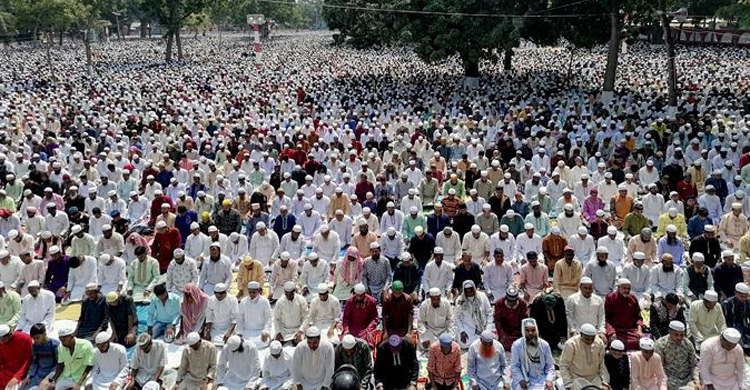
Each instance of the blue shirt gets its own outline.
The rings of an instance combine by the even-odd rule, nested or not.
[[[711,218],[707,217],[703,219],[696,215],[689,219],[687,227],[687,232],[690,238],[692,239],[702,234],[703,234],[705,225],[713,224]]]
[[[188,210],[184,215],[177,214],[175,218],[175,226],[180,233],[183,247],[187,238],[191,232],[190,226],[192,222],[198,222],[198,218],[196,212],[192,210]]]
[[[56,369],[58,362],[57,353],[60,343],[58,340],[48,339],[45,344],[32,343],[32,359],[29,370],[28,375],[31,379],[30,385],[34,385],[38,383],[51,372]],[[35,378],[37,382],[33,382]]]
[[[682,241],[678,236],[673,245],[668,244],[667,239],[667,235],[659,239],[657,247],[657,258],[659,261],[664,253],[669,253],[673,256],[673,260],[674,264],[678,266],[682,265],[683,261],[684,246]]]
[[[148,317],[147,326],[152,327],[157,323],[165,323],[173,325],[176,325],[180,318],[181,306],[181,299],[177,294],[168,293],[167,301],[164,304],[156,295],[152,296],[148,311]]]

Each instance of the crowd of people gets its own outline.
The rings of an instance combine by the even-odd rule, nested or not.
[[[567,70],[568,51],[548,48],[517,48],[513,72],[483,63],[484,77],[476,88],[465,88],[458,59],[427,65],[403,47],[364,51],[332,46],[330,35],[284,33],[264,44],[261,70],[253,66],[246,37],[186,41],[187,61],[159,66],[160,44],[146,39],[95,44],[96,76],[90,78],[75,47],[55,47],[53,68],[43,67],[45,52],[24,46],[2,48],[0,115],[0,389],[183,390],[345,390],[356,389],[415,390],[420,381],[438,390],[469,386],[474,390],[580,389],[590,386],[614,390],[745,389],[745,353],[750,352],[750,107],[750,50],[733,48],[679,47],[677,59],[681,93],[677,108],[668,107],[662,50],[634,44],[621,58],[614,100],[599,100],[605,52],[598,48],[575,57]],[[80,306],[78,321],[57,319],[60,308]],[[169,367],[168,349],[179,345],[180,364]]]

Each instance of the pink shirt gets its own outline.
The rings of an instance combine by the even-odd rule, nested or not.
[[[522,266],[520,270],[520,277],[519,281],[521,288],[525,289],[526,293],[524,297],[527,302],[532,299],[548,285],[548,277],[549,275],[547,266],[538,262],[536,267],[532,267],[528,262]]]

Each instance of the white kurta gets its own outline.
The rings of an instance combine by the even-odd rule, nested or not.
[[[22,302],[21,313],[16,328],[26,333],[28,333],[33,325],[39,323],[43,323],[47,329],[48,335],[55,327],[56,302],[54,293],[48,290],[41,289],[36,297],[29,294],[23,298]]]
[[[116,383],[122,386],[124,384],[128,374],[128,361],[125,347],[119,344],[114,343],[110,343],[107,352],[102,352],[97,348],[95,348],[94,355],[94,364],[91,373],[91,384],[93,390],[110,390],[111,383]]]
[[[297,331],[303,331],[302,326],[307,316],[308,307],[305,298],[296,293],[292,301],[283,296],[276,302],[273,314],[274,324],[274,336],[280,332],[285,341],[292,339]]]
[[[22,268],[24,267],[24,263],[17,256],[11,256],[7,265],[0,263],[0,281],[2,281],[7,288],[11,288],[14,284],[21,274]]]
[[[434,307],[430,299],[423,301],[419,308],[419,332],[421,341],[436,341],[440,335],[444,333],[452,333],[454,328],[453,316],[450,301],[442,297],[438,307]]]
[[[328,299],[325,301],[320,300],[320,296],[316,296],[310,303],[306,322],[303,328],[310,326],[316,326],[321,332],[321,337],[324,339],[328,339],[328,332],[334,323],[340,323],[341,317],[341,305],[339,300],[331,294],[328,294]],[[334,329],[334,336],[339,333]]]
[[[310,301],[317,296],[317,288],[318,284],[326,282],[330,276],[330,270],[327,263],[323,260],[319,259],[314,267],[311,261],[306,261],[302,267],[300,278],[300,284],[303,288],[305,287],[310,291],[305,298]]]
[[[292,374],[293,384],[302,386],[302,390],[319,390],[324,387],[330,389],[335,362],[334,357],[334,349],[331,343],[326,340],[321,340],[317,349],[313,350],[308,346],[307,339],[296,346],[292,362]]]
[[[229,390],[243,390],[247,388],[254,388],[255,384],[259,381],[260,371],[260,363],[258,353],[254,344],[245,342],[242,346],[242,351],[230,351],[226,345],[223,348],[220,353],[217,368],[216,385],[225,387]]]
[[[566,314],[568,325],[568,329],[569,333],[580,332],[580,327],[586,323],[594,325],[598,331],[603,333],[605,330],[605,317],[604,302],[602,298],[594,294],[587,298],[582,295],[580,291],[569,296],[565,301]]]
[[[293,349],[290,350],[284,349],[278,357],[275,357],[269,353],[265,358],[263,362],[262,375],[262,379],[259,388],[271,390],[286,390],[292,388],[292,361]]]
[[[635,294],[638,299],[640,300],[646,292],[651,289],[651,273],[650,268],[648,268],[644,265],[638,267],[633,263],[628,263],[623,267],[622,276],[623,278],[627,278],[631,283],[631,293]]]
[[[124,286],[123,290],[126,290],[125,286],[127,282],[126,271],[126,265],[124,260],[118,257],[109,265],[102,263],[100,263],[97,269],[98,278],[97,277],[101,293],[105,295],[110,292],[116,291],[120,285]]]
[[[81,258],[81,262],[78,268],[70,268],[69,273],[67,288],[70,294],[69,298],[69,302],[77,302],[83,299],[85,292],[85,288],[88,283],[97,282],[97,261],[94,257],[86,256]]]
[[[216,345],[223,345],[223,337],[232,324],[236,324],[238,312],[238,305],[237,298],[227,293],[221,301],[215,295],[210,297],[206,305],[205,316],[205,323],[212,323],[211,330],[211,341]]]
[[[456,304],[454,313],[457,341],[462,349],[466,349],[474,340],[478,339],[480,335],[486,328],[491,321],[491,306],[485,294],[480,291],[475,291],[474,304],[479,306],[479,317],[475,317],[471,311],[468,302],[462,305]],[[461,342],[461,336],[462,331],[468,335],[466,343]]]
[[[271,336],[271,323],[272,317],[270,304],[267,298],[260,295],[253,300],[248,296],[242,299],[238,306],[237,323],[235,332],[244,339],[255,343],[257,346],[267,344],[261,342],[261,336],[264,332]]]
[[[715,336],[701,343],[699,364],[700,374],[704,386],[711,385],[717,390],[737,390],[743,388],[744,370],[745,363],[743,351],[741,345],[737,345],[730,351],[725,350],[721,345],[721,336]]]
[[[438,267],[437,263],[433,259],[427,263],[423,272],[422,281],[422,288],[424,292],[428,292],[433,287],[439,288],[443,294],[450,292],[453,279],[453,265],[445,261],[445,258]]]
[[[249,248],[249,253],[252,258],[259,261],[263,264],[264,268],[268,266],[271,259],[275,255],[276,251],[279,246],[279,239],[275,232],[267,229],[265,235],[261,235],[260,233],[253,234]]]

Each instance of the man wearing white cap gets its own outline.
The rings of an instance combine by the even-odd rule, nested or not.
[[[198,286],[199,276],[199,272],[195,260],[187,257],[184,250],[180,248],[176,248],[173,252],[173,258],[167,269],[166,276],[167,291],[177,294],[181,294],[185,286],[190,283]]]
[[[258,222],[256,225],[256,232],[252,237],[249,247],[249,255],[254,259],[259,261],[263,264],[264,268],[268,269],[271,261],[275,259],[280,244],[278,236],[273,230],[269,230],[263,222]]]
[[[308,308],[307,302],[303,296],[296,293],[296,287],[293,281],[286,281],[283,286],[284,294],[276,302],[273,313],[273,320],[275,336],[273,338],[284,343],[291,341],[296,342],[300,341],[304,332],[303,325],[307,316]]]
[[[203,330],[203,338],[212,342],[218,346],[223,345],[226,341],[234,332],[236,325],[238,313],[238,304],[237,299],[234,295],[228,294],[228,286],[222,283],[218,283],[214,289],[214,295],[209,298],[206,304],[205,313],[205,324]]]
[[[91,382],[89,390],[110,390],[113,388],[119,388],[125,384],[128,373],[128,360],[125,347],[119,344],[109,341],[112,335],[109,330],[97,333],[94,340],[96,348],[94,352],[94,362],[91,374]]]
[[[330,277],[330,270],[327,262],[321,260],[316,252],[311,252],[306,256],[307,260],[302,267],[299,279],[299,282],[302,288],[302,295],[309,301],[316,297],[315,291],[318,285],[327,281]]]
[[[25,251],[33,252],[35,243],[35,237],[29,234],[27,225],[27,231],[22,233],[14,229],[10,231],[8,235],[7,248],[11,255],[18,256]]]
[[[664,371],[667,375],[667,380],[666,387],[672,389],[678,389],[688,386],[692,387],[696,384],[700,383],[697,367],[697,358],[694,345],[685,337],[686,333],[686,328],[685,324],[679,321],[672,321],[669,325],[669,334],[658,339],[655,344],[655,350],[661,360]]]
[[[338,234],[336,231],[332,231],[328,224],[323,224],[313,238],[313,251],[317,253],[322,261],[328,264],[332,264],[338,260],[342,245]]]
[[[209,256],[210,245],[211,243],[209,237],[200,230],[200,226],[198,222],[191,222],[190,229],[191,233],[187,237],[184,246],[184,250],[186,258],[193,259],[196,263],[196,265],[202,264],[203,260]]]
[[[311,239],[314,235],[319,229],[322,224],[322,219],[321,215],[317,211],[313,210],[311,204],[307,203],[304,207],[304,212],[299,215],[297,219],[297,223],[302,227],[302,234],[305,239]]]
[[[650,301],[650,294],[646,293],[651,289],[651,269],[645,265],[646,261],[646,256],[643,252],[637,251],[632,256],[632,262],[625,264],[622,273],[622,277],[631,281],[631,294],[635,295],[639,301],[646,298],[646,301]]]
[[[97,283],[97,259],[91,256],[74,256],[69,258],[68,262],[69,270],[68,279],[65,290],[66,293],[62,301],[63,305],[75,302],[80,302],[84,297],[86,290],[86,286],[92,283]]]
[[[110,224],[108,229],[104,229],[96,244],[95,254],[100,255],[104,253],[114,256],[122,256],[125,249],[124,239],[122,235],[114,230]]]
[[[566,341],[559,362],[561,383],[567,389],[580,389],[589,385],[600,386],[608,386],[609,379],[609,375],[604,362],[606,344],[601,339],[597,337],[597,330],[592,324],[583,324],[580,328],[580,334],[572,337]]]
[[[528,252],[542,253],[542,239],[539,235],[535,233],[534,225],[531,223],[525,223],[524,228],[525,232],[515,237],[516,241],[516,246],[515,251],[517,258],[516,260],[517,264],[523,264],[526,260]],[[507,260],[512,261],[512,258]]]
[[[241,234],[236,232],[231,232],[223,248],[223,254],[227,256],[233,265],[237,265],[243,256],[248,253],[248,241],[247,236]]]
[[[292,351],[284,349],[279,341],[274,340],[270,345],[269,352],[263,360],[262,369],[261,381],[259,385],[259,390],[290,390],[293,388],[292,383]]]
[[[472,280],[464,280],[462,287],[463,293],[457,298],[454,311],[455,331],[457,337],[457,341],[462,349],[467,349],[472,342],[478,338],[487,327],[491,321],[490,313],[492,308],[484,292],[478,290]]]
[[[742,337],[740,345],[743,349],[750,348],[750,325],[748,325],[748,317],[750,317],[750,288],[745,282],[740,282],[735,285],[735,291],[734,296],[722,301],[721,305],[724,313],[727,326],[736,329],[741,333]]]
[[[707,290],[704,295],[702,300],[696,300],[690,303],[689,328],[697,347],[699,347],[704,340],[719,335],[726,327],[726,323],[723,311],[721,305],[717,305],[718,295],[714,290]]]
[[[462,244],[462,251],[468,251],[471,255],[472,261],[478,264],[482,265],[486,264],[489,258],[489,250],[490,242],[489,237],[486,233],[482,232],[480,226],[475,224],[471,227],[471,231],[467,232],[463,237]]]
[[[243,390],[247,388],[255,388],[260,377],[261,368],[257,349],[253,343],[247,342],[237,335],[232,335],[227,341],[220,353],[217,368],[217,372],[216,381],[217,387],[224,387],[230,390]]]
[[[622,341],[629,350],[636,349],[640,338],[642,334],[642,326],[641,307],[635,295],[631,294],[631,283],[628,279],[622,278],[617,281],[617,290],[610,293],[605,299],[605,317],[607,337],[610,338],[614,337]]]
[[[609,226],[607,229],[607,235],[600,237],[597,241],[597,248],[603,247],[608,250],[608,260],[612,262],[615,267],[620,266],[622,262],[624,262],[626,257],[625,252],[626,247],[623,239],[618,237],[618,232],[617,228],[613,226]]]
[[[332,339],[337,336],[338,332],[337,328],[340,322],[341,316],[341,305],[338,299],[330,293],[327,283],[320,282],[316,287],[317,296],[311,300],[306,320],[302,328],[305,329],[310,326],[314,326],[321,330],[322,338],[327,340]],[[312,292],[309,294],[312,296]]]
[[[453,319],[453,315],[450,302],[443,295],[441,290],[437,287],[433,287],[428,290],[429,299],[426,299],[419,307],[419,322],[418,327],[419,335],[422,345],[425,349],[442,334],[451,332],[454,326]]]
[[[593,238],[589,233],[587,226],[579,226],[576,234],[568,238],[569,245],[573,247],[576,258],[585,266],[595,255],[596,244]]]
[[[386,212],[381,216],[380,221],[380,232],[386,232],[389,227],[393,227],[397,231],[401,231],[403,227],[404,215],[400,210],[396,210],[395,203],[393,202],[388,202],[386,205]]]
[[[298,277],[298,261],[292,260],[290,254],[285,251],[280,253],[280,259],[271,266],[271,272],[268,281],[271,293],[270,298],[271,302],[274,302],[279,299],[284,294],[284,284],[290,281],[294,283]]]
[[[494,339],[493,332],[486,330],[481,334],[480,339],[473,342],[469,348],[467,355],[467,360],[466,375],[468,376],[472,390],[494,390],[503,388],[504,382],[503,376],[506,365],[505,358],[505,351],[501,343]]]
[[[328,224],[329,228],[338,235],[342,248],[346,248],[352,244],[353,220],[351,216],[345,214],[343,210],[336,210],[333,217]]]
[[[732,210],[722,216],[721,220],[718,227],[718,235],[723,243],[732,248],[738,248],[741,238],[750,228],[750,224],[746,215],[742,213],[742,203],[735,203],[731,205]]]
[[[4,249],[0,249],[0,281],[3,282],[6,286],[13,287],[21,274],[24,263],[16,256],[12,256],[8,250]]]
[[[653,339],[641,338],[639,342],[640,351],[635,352],[630,356],[631,368],[631,388],[642,390],[658,390],[667,388],[667,379],[663,369],[660,355],[654,353],[655,344]]]
[[[13,329],[15,329],[21,313],[21,298],[15,290],[6,288],[3,282],[0,282],[0,325],[6,325]]]
[[[29,365],[32,361],[32,337],[25,333],[15,330],[7,324],[0,324],[0,354],[2,362],[0,365],[0,386],[4,389],[9,389],[18,388],[28,374]]]
[[[650,183],[648,186],[648,193],[642,197],[641,203],[643,206],[643,213],[651,222],[651,226],[657,226],[658,224],[659,216],[665,212],[665,200],[663,195],[659,193],[658,186],[654,183]]]
[[[68,251],[68,255],[73,256],[82,256],[94,253],[97,244],[93,236],[85,232],[80,225],[74,225],[71,229],[71,242]]]
[[[734,390],[743,388],[745,361],[743,350],[739,344],[741,337],[740,332],[733,328],[728,328],[723,331],[721,335],[706,339],[701,346],[699,363],[701,380],[704,387],[709,390]]]
[[[28,293],[22,300],[21,311],[16,328],[21,331],[28,333],[33,325],[39,323],[43,323],[47,330],[48,335],[56,335],[55,328],[56,303],[54,293],[46,289],[41,289],[40,283],[34,279],[27,285]]]
[[[493,256],[494,260],[483,267],[483,281],[484,287],[488,295],[488,299],[493,302],[505,296],[505,291],[511,286],[515,284],[513,267],[505,261],[505,254],[502,248],[498,247],[494,249]]]
[[[596,258],[588,263],[584,269],[584,276],[588,277],[593,281],[594,287],[594,292],[601,297],[605,297],[614,289],[617,274],[616,267],[609,259],[609,251],[607,247],[599,246],[596,251]]]
[[[63,321],[59,328],[60,345],[58,348],[58,365],[54,374],[50,380],[50,384],[54,384],[55,390],[62,390],[80,388],[84,386],[93,367],[94,348],[90,342],[86,340],[74,337],[75,327],[74,321]]]
[[[339,344],[335,348],[335,371],[344,365],[351,365],[356,369],[359,376],[362,390],[369,388],[373,373],[373,368],[372,353],[370,348],[364,340],[356,338],[349,334],[344,336]]]
[[[232,264],[228,257],[221,253],[221,245],[215,242],[210,245],[209,257],[204,261],[199,278],[199,288],[207,294],[212,295],[214,291],[215,286],[220,283],[230,286],[232,282]]]
[[[302,236],[302,227],[299,225],[294,225],[290,231],[282,236],[276,253],[288,252],[292,260],[298,261],[302,259],[305,253],[307,240]]]
[[[176,388],[180,390],[191,390],[212,388],[211,385],[216,378],[217,357],[218,353],[216,346],[210,342],[202,340],[199,334],[195,332],[192,332],[187,335],[186,340],[187,345],[182,348],[181,359],[177,374]]]
[[[335,363],[334,350],[333,346],[329,341],[321,339],[321,334],[318,328],[311,326],[305,332],[306,340],[300,342],[295,348],[292,363],[292,376],[293,382],[298,389],[309,390],[330,389],[334,370]]]
[[[593,294],[593,281],[588,277],[581,277],[579,285],[579,291],[569,296],[565,301],[568,330],[570,337],[580,333],[580,329],[583,324],[592,324],[596,329],[599,334],[603,335],[605,331],[605,317],[604,302],[602,298],[597,295]]]
[[[446,226],[442,231],[438,232],[435,241],[435,246],[443,248],[445,263],[453,264],[455,260],[460,258],[462,250],[461,247],[461,239],[457,233],[455,233],[452,227]]]
[[[256,281],[248,282],[247,289],[247,294],[239,304],[237,318],[236,333],[244,339],[255,343],[256,347],[263,346],[267,344],[271,334],[271,320],[272,316],[271,311],[270,304],[267,298],[261,295],[261,287],[260,283]]]

